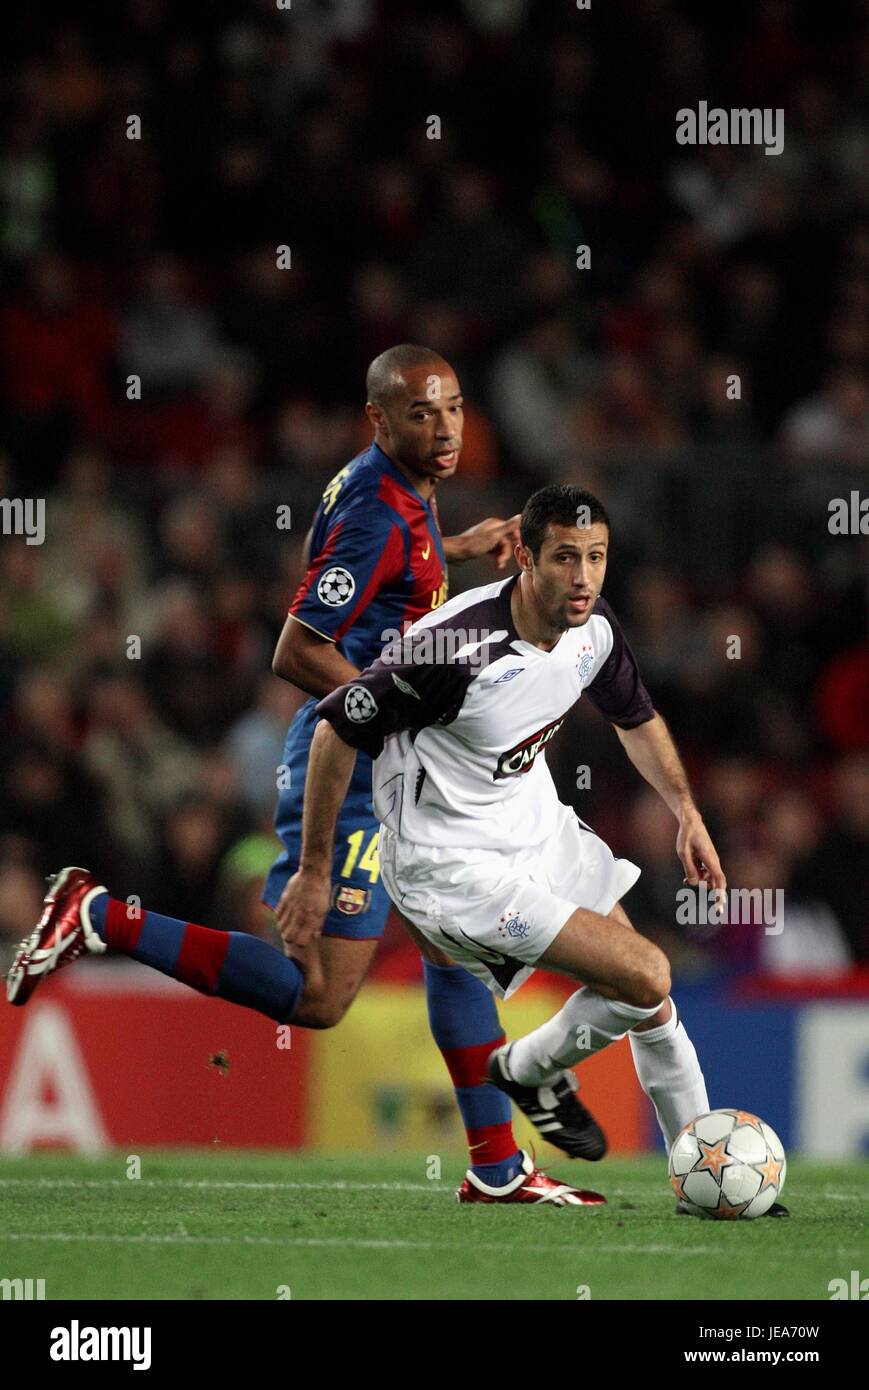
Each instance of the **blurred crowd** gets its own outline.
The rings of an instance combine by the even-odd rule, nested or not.
[[[764,542],[751,475],[777,478],[782,513],[808,481],[869,478],[869,133],[862,103],[869,50],[864,8],[763,0],[718,12],[672,0],[626,0],[586,12],[551,0],[458,0],[419,7],[369,0],[279,8],[270,0],[172,14],[166,0],[136,0],[86,19],[23,14],[8,47],[0,183],[0,371],[3,411],[0,495],[46,498],[46,542],[0,537],[0,941],[14,941],[38,914],[43,875],[67,862],[87,863],[114,891],[177,917],[269,933],[258,889],[275,851],[270,822],[285,729],[302,695],[269,674],[272,650],[301,571],[301,544],[318,490],[370,437],[360,400],[368,360],[396,341],[427,342],[455,364],[467,393],[466,443],[454,514],[461,523],[513,510],[535,485],[561,478],[592,484],[618,513],[616,466],[679,484],[680,506],[693,511],[704,495],[703,457],[744,459],[739,501],[754,523],[747,564],[721,547],[702,582],[680,563],[678,533],[650,556],[635,546],[611,591],[658,705],[672,723],[733,884],[785,890],[785,931],[679,926],[672,902],[681,882],[670,813],[640,786],[607,728],[579,706],[550,755],[562,796],[645,870],[629,904],[637,924],[666,943],[684,971],[734,963],[790,972],[869,962],[869,540],[816,531]],[[785,109],[785,150],[676,144],[676,110],[699,103]],[[453,589],[491,577],[480,565],[453,574]],[[276,526],[276,508],[293,503],[293,529]]]

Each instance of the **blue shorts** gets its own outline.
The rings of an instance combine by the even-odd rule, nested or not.
[[[346,800],[339,813],[336,831],[332,881],[332,906],[324,922],[323,935],[360,940],[381,938],[392,903],[381,881],[378,853],[379,823],[374,814],[372,800],[372,761],[360,750]],[[300,859],[304,787],[311,742],[318,719],[313,710],[317,701],[310,699],[299,711],[290,726],[284,748],[282,776],[290,785],[280,790],[274,823],[284,849],[267,876],[261,900],[274,909],[290,877],[297,871]]]

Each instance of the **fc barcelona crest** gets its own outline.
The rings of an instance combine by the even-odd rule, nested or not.
[[[357,915],[367,911],[370,905],[371,894],[370,890],[338,884],[335,888],[333,898],[334,906],[341,912],[347,915]]]

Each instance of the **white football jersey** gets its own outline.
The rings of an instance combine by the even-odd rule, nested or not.
[[[510,598],[519,576],[467,591],[415,623],[357,678],[328,695],[315,708],[347,743],[374,757],[374,807],[379,820],[401,838],[418,845],[514,850],[542,844],[555,830],[559,803],[544,751],[570,709],[584,692],[600,712],[621,728],[632,728],[652,718],[655,712],[629,647],[607,602],[599,598],[586,624],[564,632],[552,651],[544,651],[519,637],[512,619]]]

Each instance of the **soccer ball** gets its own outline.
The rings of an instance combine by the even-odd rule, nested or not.
[[[716,1219],[753,1219],[766,1213],[782,1189],[786,1174],[786,1157],[781,1141],[769,1125],[755,1115],[736,1109],[719,1109],[698,1117],[681,1131],[672,1145],[669,1157],[670,1183],[678,1198],[684,1199],[693,1214]]]

